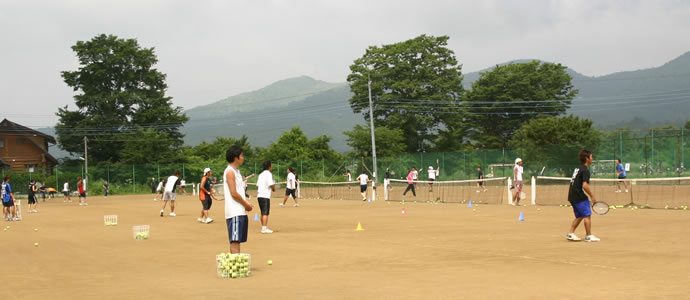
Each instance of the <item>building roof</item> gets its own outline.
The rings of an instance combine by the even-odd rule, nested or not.
[[[45,138],[48,143],[56,144],[55,138],[51,136],[38,131],[18,124],[8,120],[4,119],[0,124],[0,135],[9,136],[7,135],[30,136],[39,136]]]

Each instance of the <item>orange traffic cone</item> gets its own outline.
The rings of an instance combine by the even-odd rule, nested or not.
[[[401,213],[402,215],[406,215],[406,210],[403,208]]]

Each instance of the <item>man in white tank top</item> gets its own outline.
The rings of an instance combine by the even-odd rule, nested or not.
[[[244,189],[243,178],[238,168],[244,163],[243,149],[237,146],[232,146],[226,152],[226,159],[229,164],[223,173],[224,179],[225,211],[225,215],[229,238],[231,253],[240,253],[240,244],[247,241],[248,227],[248,222],[247,211],[253,210],[253,205],[244,198]]]
[[[519,201],[521,200],[519,195],[522,191],[523,187],[523,163],[521,159],[520,158],[516,158],[514,168],[513,166],[513,171],[514,187],[516,191],[516,192],[513,196],[513,204],[517,206],[521,205],[520,204]]]

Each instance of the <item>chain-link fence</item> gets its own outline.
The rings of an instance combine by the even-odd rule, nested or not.
[[[390,170],[391,178],[404,179],[410,168],[415,167],[419,173],[419,179],[426,180],[428,167],[440,168],[438,180],[457,180],[477,178],[478,167],[482,167],[485,177],[498,177],[511,176],[515,158],[520,157],[524,162],[525,177],[537,175],[552,176],[569,176],[578,164],[577,152],[585,146],[594,152],[595,161],[591,168],[593,178],[615,178],[615,159],[620,158],[627,171],[628,178],[670,177],[687,175],[685,161],[690,153],[687,138],[687,129],[667,129],[662,130],[607,132],[598,145],[553,145],[520,149],[480,150],[457,152],[443,152],[406,154],[396,157],[377,157],[379,183],[383,179],[386,169]],[[101,164],[89,167],[88,189],[91,194],[103,194],[103,184],[108,181],[111,194],[129,194],[152,193],[160,180],[179,170],[187,183],[199,183],[204,168],[210,167],[220,182],[227,163],[219,161],[188,164],[149,164],[145,165]],[[322,181],[337,182],[346,180],[345,173],[350,170],[353,180],[362,170],[370,174],[374,170],[371,157],[334,160],[310,160],[272,161],[275,181],[285,181],[288,167],[292,167],[302,181]],[[84,166],[59,166],[50,170],[36,169],[32,172],[3,170],[2,175],[9,173],[14,191],[25,194],[28,189],[28,183],[32,178],[61,194],[64,183],[68,182],[71,190],[75,190],[77,177],[85,177]],[[262,170],[262,161],[247,159],[241,169],[242,175],[259,174]],[[255,176],[250,182],[256,181]]]

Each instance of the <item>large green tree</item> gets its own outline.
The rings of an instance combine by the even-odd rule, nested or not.
[[[560,64],[533,61],[528,63],[513,63],[501,66],[497,66],[490,71],[481,73],[480,78],[473,83],[471,91],[467,91],[464,104],[466,121],[470,124],[471,128],[469,136],[476,148],[495,149],[506,147],[514,133],[525,123],[540,115],[547,115],[556,116],[564,114],[571,104],[571,100],[576,96],[578,92],[571,83],[572,78],[566,71],[566,67]]]
[[[216,161],[225,162],[227,158],[225,157],[227,149],[232,146],[240,146],[244,152],[245,159],[253,159],[255,155],[255,152],[248,140],[248,136],[244,135],[240,138],[226,137],[216,137],[215,140],[210,143],[204,141],[193,148],[193,155],[199,157],[205,161]]]
[[[264,159],[275,161],[317,160],[335,160],[340,158],[340,154],[330,148],[329,143],[332,139],[325,135],[315,137],[310,140],[299,127],[294,127],[282,134],[275,143],[271,143],[266,149],[260,149],[260,156]]]
[[[374,127],[384,126],[391,129],[401,129],[405,138],[406,152],[424,151],[429,149],[438,130],[444,127],[448,130],[456,130],[453,123],[446,122],[460,104],[460,100],[463,93],[461,68],[452,51],[446,47],[449,38],[445,36],[438,37],[423,35],[406,41],[382,46],[370,46],[362,57],[356,59],[350,67],[351,73],[347,78],[353,95],[349,102],[354,112],[363,114],[365,120],[369,120],[368,82],[371,81],[371,89],[374,106]]]
[[[88,41],[78,41],[72,48],[78,58],[80,66],[77,71],[63,71],[62,76],[65,83],[77,93],[74,97],[77,110],[69,110],[67,106],[58,109],[59,122],[56,126],[56,135],[61,148],[71,153],[83,154],[83,136],[88,137],[89,158],[99,161],[122,161],[132,163],[159,162],[170,162],[182,159],[180,149],[183,143],[183,136],[178,129],[189,119],[182,113],[182,107],[173,107],[171,97],[166,96],[166,75],[157,70],[154,66],[158,61],[153,48],[142,48],[135,39],[121,39],[112,35],[101,34]]]
[[[376,127],[375,132],[377,152],[377,156],[382,157],[390,157],[397,156],[405,152],[406,148],[404,135],[402,129],[392,129],[385,127]],[[359,124],[354,127],[352,131],[345,131],[344,133],[347,137],[347,143],[353,150],[356,157],[360,157],[369,156],[372,150],[371,139],[371,132],[369,126],[365,127]]]
[[[510,141],[510,145],[513,149],[518,150],[524,160],[534,167],[545,166],[554,166],[573,165],[577,164],[577,152],[584,148],[596,151],[602,139],[602,132],[593,127],[592,121],[574,116],[557,117],[541,115],[526,122],[515,132]],[[564,169],[562,175],[568,175],[568,170]]]

